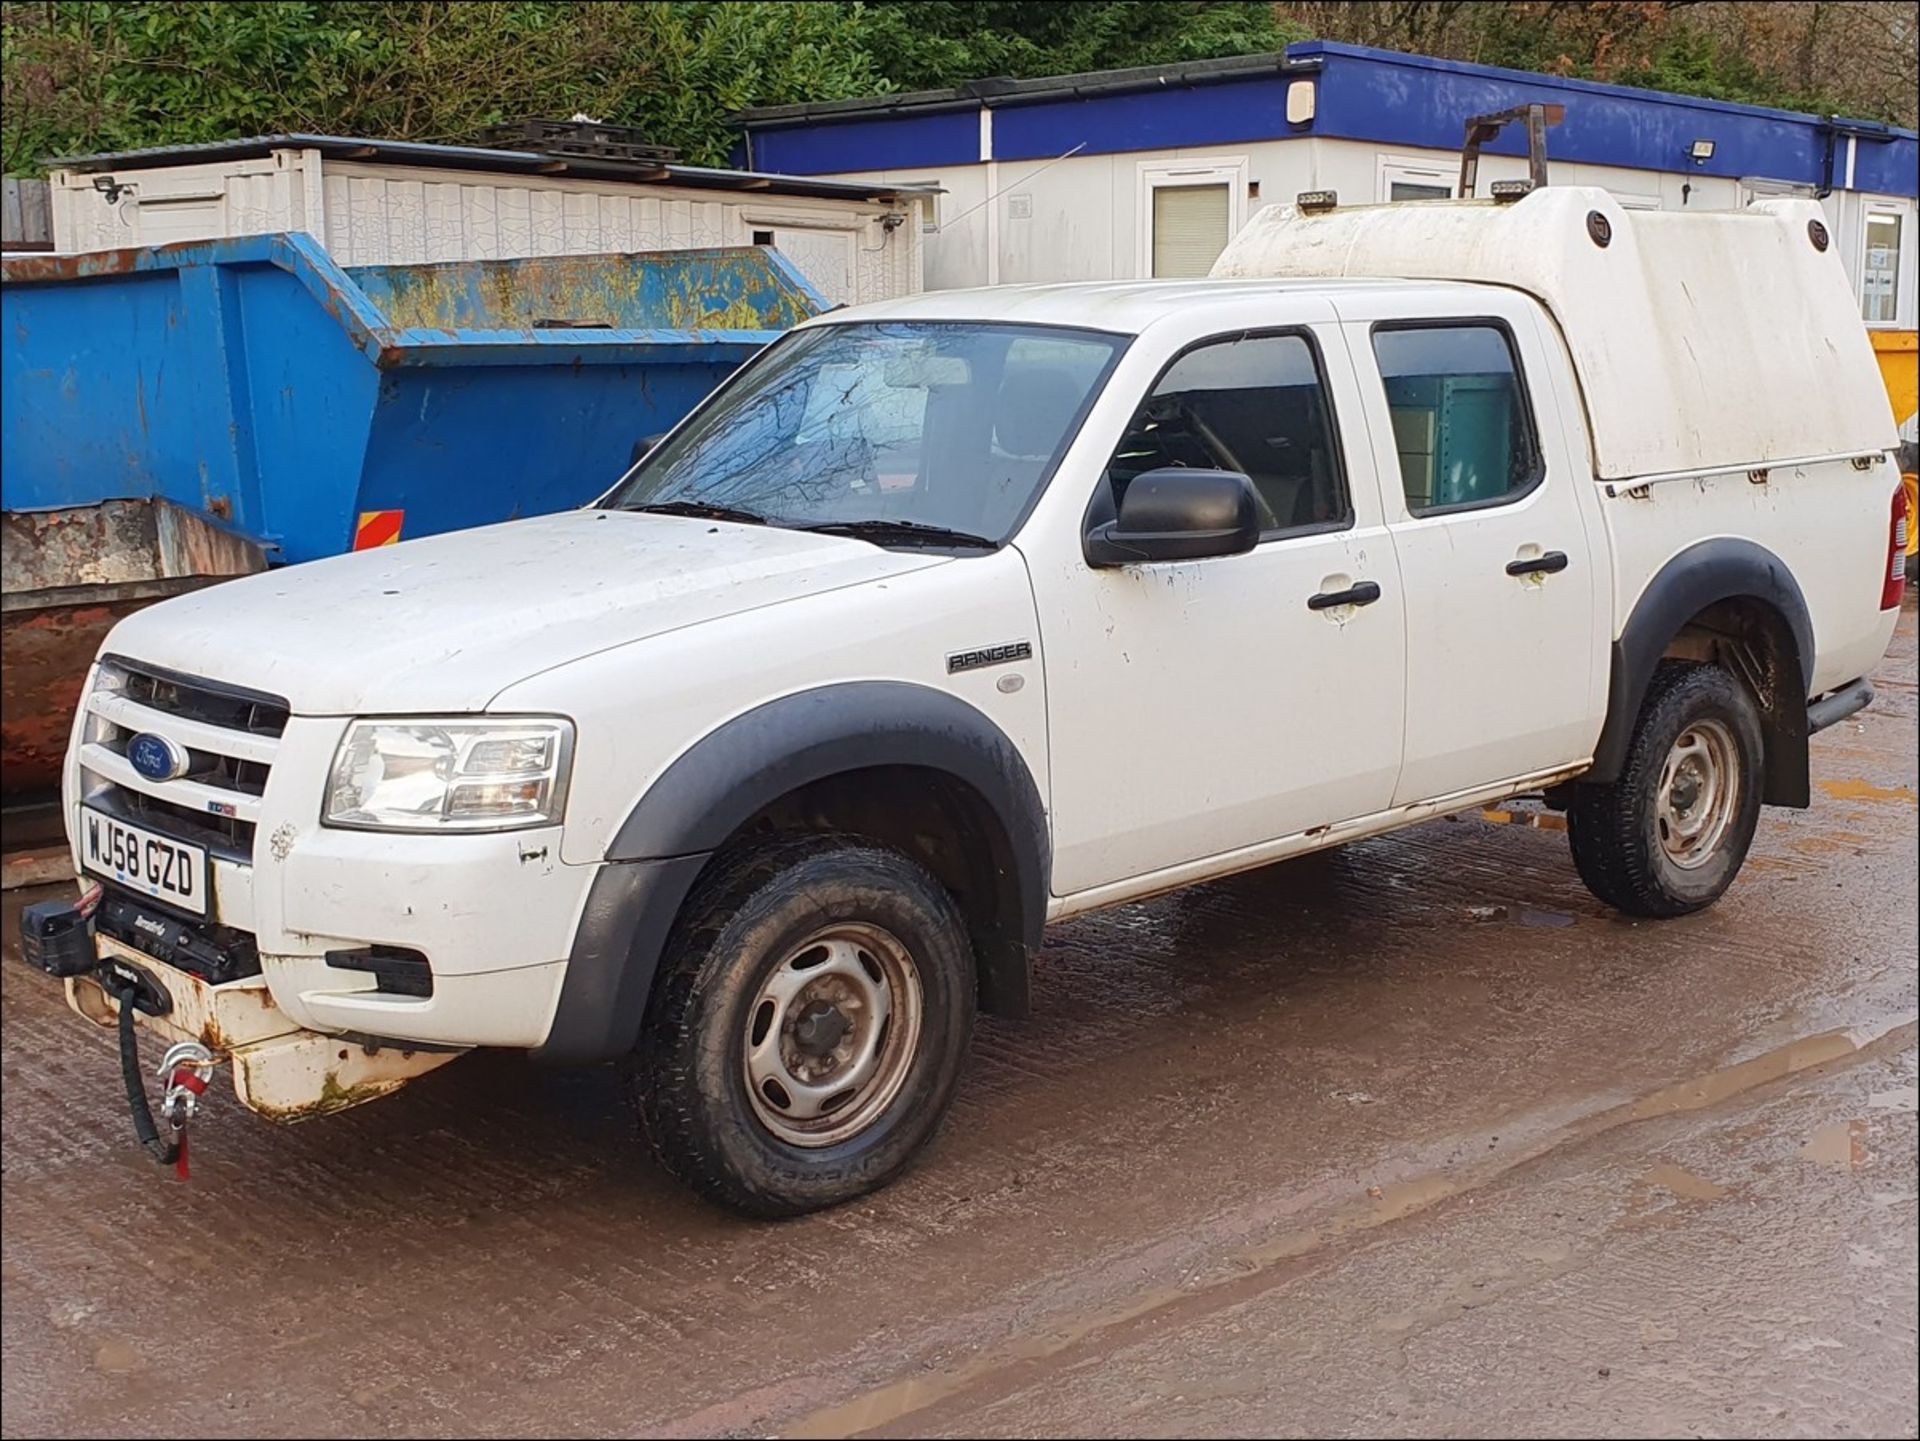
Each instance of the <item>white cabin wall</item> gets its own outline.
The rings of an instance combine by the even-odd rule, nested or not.
[[[915,201],[895,209],[877,201],[782,195],[770,190],[736,192],[323,160],[315,150],[282,150],[264,158],[164,166],[120,172],[112,178],[132,188],[111,204],[90,175],[55,171],[50,188],[56,251],[66,253],[289,231],[312,233],[341,265],[405,264],[752,244],[754,232],[772,231],[775,243],[832,303],[857,303],[916,293],[923,287],[923,240]]]
[[[934,290],[965,288],[990,284],[988,188],[990,166],[976,163],[963,165],[922,167],[909,169],[848,172],[833,178],[870,181],[885,185],[930,184],[942,187],[945,192],[929,203],[918,245],[923,259],[924,288]],[[1007,166],[998,167],[1000,186],[1005,189]]]
[[[1459,151],[1385,145],[1339,139],[1315,138],[1309,142],[1315,155],[1312,184],[1300,188],[1335,189],[1343,205],[1386,203],[1388,170],[1401,165],[1431,170],[1456,185],[1460,163]],[[1728,178],[1553,160],[1551,130],[1548,134],[1548,171],[1551,184],[1596,186],[1610,191],[1628,205],[1658,200],[1660,209],[1721,210],[1736,208],[1745,203],[1739,181]],[[1524,156],[1482,153],[1474,192],[1485,199],[1493,181],[1528,178],[1528,162]]]
[[[986,164],[848,172],[835,177],[898,184],[931,182],[943,186],[940,228],[925,237],[927,289],[945,289],[990,284],[989,231],[996,231],[999,284],[1144,278],[1150,267],[1142,208],[1147,202],[1143,172],[1213,164],[1244,166],[1241,222],[1269,203],[1289,203],[1303,190],[1333,189],[1345,205],[1384,203],[1386,166],[1402,163],[1458,177],[1459,152],[1385,146],[1311,136],[1224,146],[1168,148],[1048,161],[1000,161],[993,167],[999,193],[988,207]],[[1661,209],[1730,209],[1744,203],[1741,184],[1731,179],[1549,161],[1554,183],[1602,185],[1630,204],[1656,202]],[[1523,157],[1487,155],[1481,159],[1477,191],[1484,196],[1491,181],[1527,176]],[[987,225],[988,209],[997,210],[996,226]]]
[[[926,237],[926,288],[941,289],[986,285],[995,279],[989,264],[990,231],[997,242],[997,284],[1143,278],[1150,267],[1141,220],[1144,168],[1225,162],[1245,165],[1245,187],[1260,186],[1259,196],[1240,195],[1241,219],[1280,194],[1285,198],[1311,185],[1306,144],[1297,140],[1187,149],[1175,148],[1053,160],[999,161],[993,168],[998,193],[986,206],[989,167],[985,164],[854,172],[834,177],[897,184],[931,182],[943,186],[940,228]]]
[[[912,204],[897,212],[881,202],[634,185],[562,178],[532,180],[481,173],[328,161],[323,171],[328,223],[327,248],[343,265],[412,263],[751,245],[755,231],[773,231],[775,243],[833,303],[856,303],[918,292],[922,287],[922,239]],[[890,229],[883,222],[890,212],[906,218]]]
[[[944,289],[1000,283],[1129,279],[1146,275],[1143,169],[1207,162],[1244,162],[1243,221],[1270,203],[1290,203],[1300,191],[1334,189],[1343,205],[1385,203],[1390,169],[1403,164],[1457,179],[1459,152],[1307,136],[1227,146],[1159,149],[1050,161],[1000,161],[991,168],[999,193],[986,206],[989,167],[984,164],[846,172],[834,178],[942,185],[939,228],[925,235],[925,287]],[[1680,211],[1728,211],[1781,188],[1760,177],[1741,180],[1680,170],[1654,171],[1554,160],[1549,132],[1550,183],[1601,186],[1630,207]],[[1823,202],[1850,279],[1858,290],[1866,197],[1838,189]],[[1920,223],[1911,198],[1871,197],[1904,206],[1899,326],[1916,327],[1916,247],[1920,247]],[[1476,193],[1485,198],[1492,181],[1527,177],[1525,157],[1487,153],[1481,157]],[[989,232],[997,242],[997,267],[989,265]]]
[[[321,218],[310,214],[309,168],[318,163],[313,151],[282,151],[265,158],[171,166],[122,172],[111,177],[126,188],[114,199],[95,185],[95,175],[55,170],[50,179],[55,251],[70,253],[288,231],[316,231]]]

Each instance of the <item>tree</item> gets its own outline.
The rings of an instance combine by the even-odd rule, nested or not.
[[[1062,3],[926,3],[922,0],[879,0],[865,6],[860,40],[889,79],[905,90],[935,88],[989,76],[1035,77],[1275,51],[1310,34],[1306,26],[1283,19],[1275,5],[1260,3],[1205,4],[1158,0],[1147,3],[1110,3],[1106,0],[1066,0]]]

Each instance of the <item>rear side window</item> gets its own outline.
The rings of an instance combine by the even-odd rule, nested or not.
[[[1249,476],[1258,498],[1263,532],[1269,535],[1346,525],[1351,516],[1333,419],[1314,346],[1300,333],[1235,336],[1202,343],[1173,360],[1134,415],[1108,469],[1116,507],[1133,477],[1159,467],[1179,467],[1232,470]]]
[[[1387,394],[1405,498],[1411,513],[1494,504],[1517,498],[1533,488],[1544,469],[1512,341],[1504,328],[1486,321],[1455,324],[1375,328],[1373,346]]]

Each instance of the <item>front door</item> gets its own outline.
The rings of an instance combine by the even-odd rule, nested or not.
[[[1459,303],[1475,313],[1408,320],[1377,302],[1341,299],[1343,316],[1370,305],[1387,318],[1347,323],[1348,344],[1368,400],[1386,507],[1404,593],[1407,633],[1407,729],[1404,761],[1392,802],[1397,805],[1431,800],[1572,764],[1588,757],[1594,733],[1596,660],[1605,650],[1595,609],[1602,585],[1577,486],[1593,484],[1570,445],[1545,378],[1552,372],[1528,301],[1491,292]]]
[[[1099,483],[1117,499],[1134,475],[1163,466],[1232,469],[1249,475],[1260,497],[1266,534],[1255,550],[1239,556],[1104,569],[1030,563],[1046,655],[1054,833],[1054,890],[1064,896],[1142,877],[1386,808],[1399,765],[1405,659],[1402,612],[1354,375],[1332,323],[1215,336],[1188,347],[1163,370],[1132,418]],[[1329,603],[1371,585],[1380,599]]]

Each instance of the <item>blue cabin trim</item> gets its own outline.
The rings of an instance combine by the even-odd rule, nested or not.
[[[1291,127],[1285,121],[1286,91],[1295,76],[1277,75],[1198,86],[1042,102],[995,110],[993,138],[994,159],[1017,161],[1053,159],[1080,144],[1083,154],[1106,154],[1175,147],[1186,148],[1264,141],[1311,133],[1311,126]]]
[[[745,146],[735,154],[742,162],[793,175],[817,175],[846,170],[889,170],[960,165],[978,162],[980,125],[978,108],[931,114],[849,119],[832,124],[773,129],[748,128]]]
[[[1309,42],[1288,52],[1319,56],[1324,70],[1313,133],[1331,137],[1446,151],[1460,148],[1464,117],[1537,101],[1566,105],[1565,121],[1548,133],[1551,160],[1737,179],[1762,178],[1819,186],[1823,180],[1830,127],[1822,116],[1322,42]],[[1917,194],[1915,133],[1861,122],[1842,122],[1848,129],[1879,132],[1891,138],[1857,142],[1855,188]],[[1513,127],[1486,148],[1489,153],[1525,154],[1525,134]],[[1703,162],[1688,158],[1694,140],[1713,140],[1714,156]],[[1838,137],[1833,183],[1845,181],[1845,135]]]

